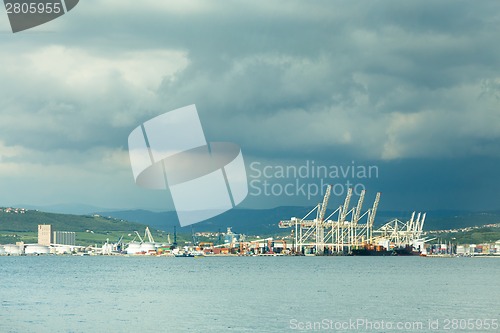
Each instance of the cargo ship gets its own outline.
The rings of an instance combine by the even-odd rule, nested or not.
[[[384,247],[380,245],[367,245],[354,249],[351,251],[350,255],[355,256],[405,256],[420,255],[420,251],[415,251],[411,245],[408,245],[404,247],[400,247],[394,248],[389,250]]]
[[[403,256],[419,256],[421,255],[421,251],[415,250],[412,245],[407,245],[404,247],[395,248],[393,251],[397,254],[394,255]]]

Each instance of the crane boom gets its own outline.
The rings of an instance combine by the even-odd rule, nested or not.
[[[420,225],[421,212],[419,212],[417,216],[417,218],[414,224],[416,225],[412,226],[413,227],[412,232],[418,231],[418,229]]]
[[[149,227],[146,227],[145,232],[145,237],[144,237],[145,239],[147,235],[147,237],[149,242],[154,243],[154,239],[149,229]]]
[[[360,217],[361,212],[364,199],[365,194],[365,190],[362,190],[362,191],[359,198],[355,213],[353,220],[354,223],[357,224]]]
[[[369,221],[369,226],[372,227],[374,223],[374,221],[376,214],[380,198],[380,192],[377,192],[375,200],[370,214]]]
[[[426,216],[426,213],[424,213],[421,220],[419,228],[419,229],[420,234],[423,230],[423,227]]]
[[[409,231],[413,230],[413,225],[416,224],[418,225],[419,222],[417,217],[417,221],[414,221],[415,213],[416,213],[415,210],[412,214],[410,219],[409,222],[407,230]]]
[[[348,209],[350,202],[350,201],[352,194],[352,188],[349,188],[345,199],[341,214],[340,222],[344,222],[346,217],[348,213]]]
[[[331,185],[328,185],[327,187],[321,208],[321,210],[318,218],[319,220],[319,222],[323,222],[326,211],[326,210],[331,192]]]
[[[138,232],[139,231],[134,231],[139,238],[140,242],[143,243],[144,242],[142,238]]]

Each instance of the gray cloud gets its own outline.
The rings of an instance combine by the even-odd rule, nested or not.
[[[10,154],[2,159],[21,165],[34,162],[58,164],[70,171],[77,166],[66,161],[86,160],[85,169],[95,165],[117,171],[121,178],[116,183],[127,181],[127,162],[112,164],[101,156],[125,153],[127,135],[137,124],[166,111],[196,102],[208,140],[225,140],[239,143],[252,160],[300,160],[312,158],[331,163],[338,161],[374,161],[393,171],[399,161],[495,160],[500,157],[500,54],[496,34],[500,27],[496,1],[469,2],[461,1],[377,1],[350,3],[333,1],[211,2],[200,1],[159,3],[153,2],[94,1],[84,1],[69,14],[34,31],[15,35],[1,34],[0,103],[0,147]],[[12,155],[13,146],[30,154]],[[378,185],[393,184],[393,179],[388,176]],[[8,177],[7,171],[0,171],[0,179]],[[7,27],[6,18],[0,18],[0,25]],[[445,174],[445,162],[437,166]]]

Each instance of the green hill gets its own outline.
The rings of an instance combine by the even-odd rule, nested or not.
[[[435,231],[429,234],[430,237],[435,237],[445,243],[452,242],[462,244],[472,244],[493,243],[500,240],[500,223],[495,225],[488,225],[477,227],[472,227],[455,230],[449,230]]]
[[[26,243],[37,243],[37,230],[39,224],[51,224],[53,231],[69,231],[76,232],[76,241],[77,245],[101,244],[108,239],[113,242],[118,240],[122,235],[124,241],[129,241],[136,237],[134,230],[143,235],[146,225],[114,218],[105,217],[97,215],[87,216],[64,214],[47,213],[34,210],[28,210],[12,208],[0,208],[0,244],[13,243],[23,241]],[[167,233],[150,228],[156,241],[165,242],[167,239]]]
[[[128,222],[124,220],[104,217],[98,215],[90,216],[83,216],[77,215],[49,213],[32,210],[25,210],[23,214],[19,209],[18,213],[10,212],[5,212],[5,207],[0,213],[0,231],[17,232],[37,232],[37,228],[38,224],[51,224],[53,230],[83,232],[87,230],[98,231],[128,231],[141,230],[145,228],[144,224]]]

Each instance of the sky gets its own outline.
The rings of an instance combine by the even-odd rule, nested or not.
[[[126,142],[131,131],[147,120],[172,110],[196,103],[206,140],[234,142],[241,147],[249,180],[249,194],[240,207],[267,208],[282,205],[314,205],[322,199],[312,186],[306,192],[303,186],[337,184],[333,206],[342,203],[348,182],[366,190],[370,201],[378,191],[382,192],[380,208],[391,210],[431,210],[436,209],[499,210],[500,114],[500,12],[497,1],[303,1],[285,0],[222,1],[82,0],[70,13],[41,26],[13,35],[4,8],[0,13],[0,206],[27,205],[82,204],[114,209],[173,210],[170,192],[140,188],[134,182]],[[330,171],[326,177],[283,175],[280,170],[294,170],[314,164]],[[371,167],[372,174],[362,173]]]

